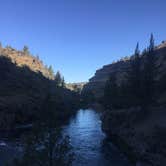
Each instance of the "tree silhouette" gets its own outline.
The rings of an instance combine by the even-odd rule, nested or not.
[[[29,56],[30,52],[28,46],[25,45],[23,48],[23,50],[24,54],[28,54]]]
[[[118,99],[119,101],[119,92],[118,94],[119,89],[117,83],[116,75],[114,72],[110,77],[106,84],[104,92],[104,102],[105,108],[109,109],[116,108],[117,108],[119,104],[117,103],[119,103]]]
[[[127,76],[129,87],[129,92],[127,92],[131,94],[131,96],[130,101],[131,99],[133,103],[131,104],[138,105],[142,102],[140,101],[141,99],[141,95],[140,97],[141,89],[141,60],[140,56],[139,43],[137,43],[135,51],[133,56],[130,62],[130,68]]]
[[[64,89],[65,87],[65,80],[63,76],[62,78],[61,85]]]
[[[59,71],[57,71],[57,73],[55,75],[55,82],[57,86],[61,86],[62,82],[62,80],[61,75]]]
[[[49,72],[52,77],[54,74],[54,72],[52,66],[50,65],[48,69]]]
[[[151,34],[149,47],[148,48],[146,52],[144,52],[145,61],[143,71],[143,83],[142,81],[143,91],[142,96],[144,100],[143,104],[144,106],[148,106],[153,100],[154,94],[155,88],[154,90],[155,81],[154,76],[155,78],[155,74],[156,64],[155,66],[156,59],[154,49],[155,51],[155,47],[153,34]]]

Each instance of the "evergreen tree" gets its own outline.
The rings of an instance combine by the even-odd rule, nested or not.
[[[65,87],[65,80],[63,76],[62,78],[61,85],[64,89]]]
[[[23,51],[24,53],[29,55],[30,53],[28,46],[25,45],[23,48]]]
[[[62,80],[61,75],[59,71],[58,70],[55,76],[55,82],[57,86],[61,86],[62,84]]]
[[[118,107],[119,103],[119,92],[118,94],[119,88],[117,84],[116,76],[117,75],[113,74],[109,77],[111,78],[107,81],[104,92],[104,104],[105,108],[109,109],[116,108]]]
[[[54,74],[54,72],[52,66],[50,65],[48,69],[49,72],[52,77]]]
[[[134,55],[133,56],[133,57],[130,62],[130,68],[128,73],[128,77],[129,91],[128,93],[131,95],[130,97],[131,103],[135,105],[139,105],[141,102],[141,94],[140,96],[141,90],[141,61],[139,47],[139,43],[137,43]]]
[[[150,53],[154,52],[155,44],[155,42],[153,34],[151,34],[150,39],[150,44],[148,48],[149,53]]]
[[[144,67],[143,72],[143,84],[142,82],[143,90],[143,96],[142,96],[144,100],[143,104],[144,106],[148,106],[153,100],[154,94],[155,88],[154,90],[155,82],[154,78],[155,76],[155,71],[156,67],[155,65],[156,59],[154,50],[155,48],[154,39],[153,34],[151,34],[149,48],[148,46],[147,52],[144,53],[145,59]]]

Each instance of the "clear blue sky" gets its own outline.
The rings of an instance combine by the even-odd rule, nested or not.
[[[8,44],[20,50],[24,45],[28,45],[33,54],[38,54],[45,64],[52,65],[55,71],[60,70],[64,76],[67,82],[75,82],[86,81],[94,74],[96,69],[101,68],[102,66],[120,58],[120,57],[132,54],[132,53],[138,40],[140,42],[141,48],[147,46],[150,33],[153,32],[156,39],[156,44],[166,39],[166,0],[0,0],[0,39],[3,45],[7,45]]]

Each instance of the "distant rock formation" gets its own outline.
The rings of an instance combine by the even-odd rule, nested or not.
[[[77,83],[68,83],[65,85],[67,89],[69,89],[76,92],[81,92],[83,88],[86,84],[86,82],[81,82]]]

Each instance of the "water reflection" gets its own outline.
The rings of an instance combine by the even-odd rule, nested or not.
[[[91,166],[129,166],[129,165],[127,161],[121,153],[117,150],[115,146],[114,146],[105,139],[105,135],[101,130],[101,124],[100,117],[99,113],[93,110],[87,109],[89,110],[79,110],[77,114],[64,129],[64,134],[68,134],[70,136],[71,140],[71,144],[73,145],[75,154],[76,154],[76,159],[73,164],[75,166],[84,166],[82,165]]]

